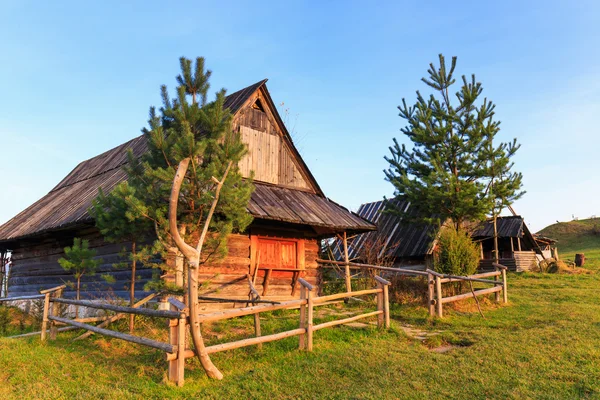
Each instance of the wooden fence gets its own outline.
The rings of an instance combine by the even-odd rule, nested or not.
[[[495,293],[495,301],[500,302],[499,292],[503,292],[503,302],[508,303],[507,290],[507,279],[506,272],[508,268],[506,266],[496,263],[492,264],[494,271],[466,276],[461,276],[442,274],[436,272],[429,269],[423,271],[399,268],[387,267],[359,263],[318,259],[316,261],[324,267],[341,266],[351,269],[367,269],[377,271],[382,271],[382,273],[416,276],[420,276],[427,279],[428,291],[427,295],[429,312],[431,316],[443,317],[443,304],[492,293]],[[472,286],[472,282],[486,283],[494,285],[493,287],[484,289],[473,290],[470,292],[453,296],[443,297],[442,292],[442,284],[451,282],[469,282]],[[482,279],[494,276],[494,280]],[[498,276],[502,276],[502,281],[498,280]]]
[[[55,339],[58,331],[57,326],[61,324],[89,331],[74,340],[83,338],[96,333],[161,350],[166,353],[169,379],[181,387],[184,382],[185,359],[196,356],[195,350],[186,348],[186,331],[189,324],[189,309],[185,304],[175,298],[168,298],[171,310],[156,310],[139,308],[148,298],[136,303],[133,308],[84,300],[74,300],[61,298],[65,285],[39,292],[45,297],[41,339],[46,340],[46,331],[49,324],[49,339]],[[301,278],[297,279],[301,285],[300,299],[287,301],[275,304],[263,304],[208,313],[199,315],[199,322],[220,321],[253,314],[255,323],[255,337],[208,346],[206,350],[208,354],[274,341],[293,336],[299,336],[299,348],[311,352],[313,348],[313,334],[318,330],[352,322],[377,315],[377,325],[381,328],[389,328],[390,324],[388,281],[380,277],[376,277],[377,288],[351,292],[347,292],[324,296],[315,296],[313,286]],[[169,343],[109,330],[104,327],[110,323],[126,314],[134,314],[169,319]],[[337,300],[368,295],[376,295],[378,310],[342,319],[314,324],[314,309]],[[259,313],[278,310],[300,308],[298,328],[283,332],[261,336]],[[87,323],[98,319],[70,319],[59,316],[59,304],[80,306],[117,312],[113,317],[105,317],[100,325],[95,326]],[[249,302],[256,300],[258,296],[254,290],[250,294]]]

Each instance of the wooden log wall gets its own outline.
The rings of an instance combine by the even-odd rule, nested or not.
[[[298,164],[288,146],[282,138],[282,133],[271,120],[267,112],[249,106],[239,113],[233,126],[239,126],[240,133],[242,141],[248,145],[248,154],[240,161],[239,166],[243,176],[249,176],[253,170],[255,180],[298,189],[311,190],[311,186],[301,171]]]
[[[509,271],[514,271],[518,272],[529,271],[534,264],[537,263],[537,259],[535,251],[514,251],[514,258],[503,258],[499,260],[499,263],[507,267],[508,267]],[[480,261],[479,266],[480,270],[489,271],[493,270],[492,262],[493,264],[494,260],[492,259],[484,259]]]
[[[251,240],[249,234],[236,234],[231,236],[228,242],[229,253],[226,258],[218,262],[204,265],[200,268],[199,277],[201,284],[199,291],[201,296],[244,299],[248,297],[249,289],[247,274],[251,272]],[[268,293],[261,298],[278,301],[299,298],[300,293],[299,289],[292,297],[292,273],[283,272],[270,277]],[[304,254],[305,266],[304,279],[316,286],[319,280],[319,275],[317,261],[319,248],[318,239],[305,238],[304,243]],[[261,230],[260,235],[268,235],[274,238],[285,238],[291,235],[278,231],[267,231]],[[224,307],[232,307],[231,302],[219,305],[207,303],[201,303],[201,308],[206,310]],[[264,275],[262,271],[257,278],[255,286],[258,292],[262,294],[263,288]]]
[[[130,298],[128,289],[131,275],[128,267],[116,268],[112,265],[125,261],[120,253],[124,246],[130,250],[130,243],[106,243],[97,229],[93,227],[87,227],[79,230],[50,235],[42,239],[25,241],[21,242],[19,247],[13,250],[13,265],[8,284],[11,296],[18,296],[38,294],[39,290],[45,289],[69,282],[76,282],[74,276],[63,269],[57,260],[64,256],[64,247],[71,246],[74,237],[89,240],[90,248],[96,249],[98,258],[102,258],[103,262],[98,268],[94,275],[83,275],[82,280],[82,298],[108,298],[113,297]],[[136,292],[141,296],[146,294],[143,290],[144,285],[151,279],[153,270],[138,265],[137,272]],[[69,286],[65,291],[64,297],[75,297],[75,290]],[[109,284],[102,278],[103,274],[110,274],[116,282]]]

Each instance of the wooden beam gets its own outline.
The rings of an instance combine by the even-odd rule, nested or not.
[[[440,302],[444,304],[472,297],[477,296],[498,292],[503,290],[502,286],[495,286],[495,287],[477,290],[475,291],[449,297],[443,298]]]
[[[343,319],[331,321],[323,323],[316,325],[314,325],[312,330],[315,331],[326,328],[345,324],[356,321],[362,319],[374,316],[381,316],[385,311],[377,310],[379,311],[375,311],[355,316]]]
[[[65,304],[77,305],[92,308],[115,311],[117,312],[131,314],[143,315],[151,317],[156,317],[172,319],[178,319],[181,313],[176,311],[157,310],[145,309],[130,307],[118,306],[110,304],[92,302],[94,301],[84,300],[58,299],[53,299],[52,301]]]

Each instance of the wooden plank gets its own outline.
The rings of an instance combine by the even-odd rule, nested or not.
[[[476,296],[485,295],[485,294],[494,293],[502,290],[502,286],[495,286],[495,287],[477,290],[473,292],[470,292],[462,294],[444,298],[442,298],[441,303],[443,304],[469,298]]]
[[[64,318],[53,316],[49,316],[49,319],[60,322],[107,336],[146,346],[154,348],[169,353],[173,353],[175,350],[175,346],[167,343],[160,342],[150,339],[131,335],[101,328],[91,325]]]
[[[238,341],[214,345],[206,347],[207,354],[212,354],[214,353],[238,348],[257,344],[261,343],[265,343],[289,337],[300,335],[304,333],[303,329],[298,328],[293,330],[283,332],[269,335],[251,338]]]
[[[121,313],[141,315],[152,317],[156,317],[172,319],[178,319],[181,313],[179,312],[163,310],[157,310],[129,307],[119,306],[103,303],[97,303],[92,301],[84,300],[58,299],[53,299],[52,301],[64,304],[78,305],[91,308],[115,311]]]
[[[383,315],[384,311],[379,310],[355,316],[343,319],[331,321],[319,324],[313,326],[312,330],[315,331],[326,328],[349,323],[362,319],[374,316]]]

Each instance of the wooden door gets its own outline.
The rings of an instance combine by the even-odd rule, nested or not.
[[[285,271],[281,271],[281,269],[288,269],[292,270],[297,269],[297,242],[295,241],[274,239],[267,239],[259,238],[258,243],[257,250],[260,254],[260,268],[273,268],[271,277],[279,277],[290,276],[290,273]]]

